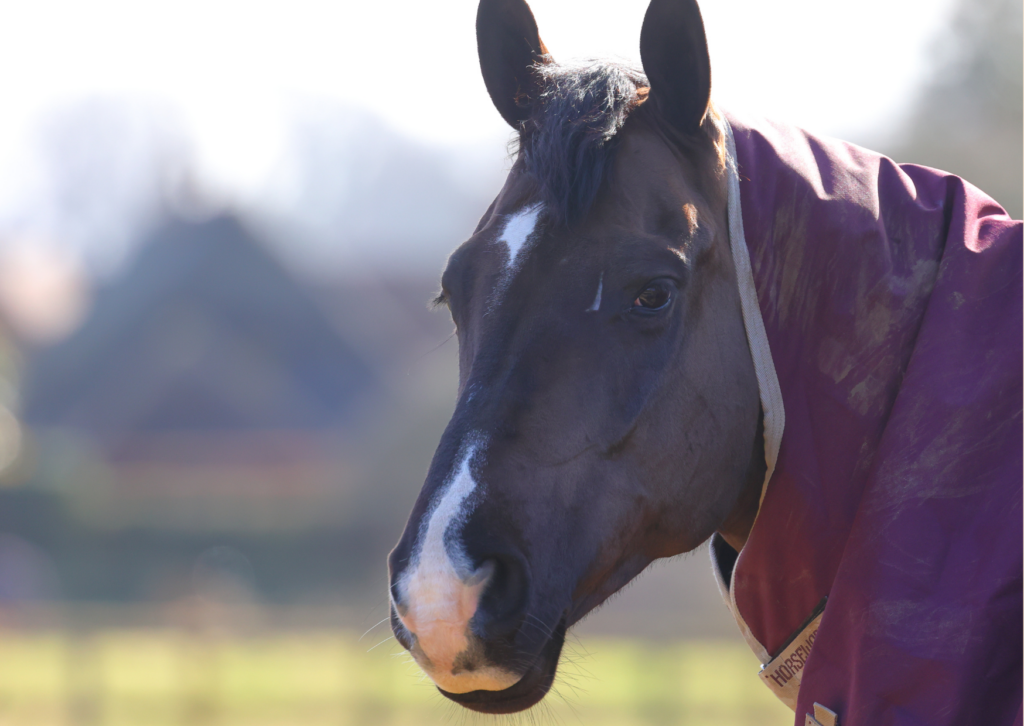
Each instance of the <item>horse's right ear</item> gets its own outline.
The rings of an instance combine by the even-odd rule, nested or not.
[[[507,123],[517,129],[529,117],[532,104],[536,101],[539,88],[538,80],[532,68],[535,63],[546,61],[547,50],[540,38],[534,17],[525,0],[480,0],[476,23],[478,51],[484,82],[495,106]]]
[[[711,75],[709,55],[703,22],[696,0],[651,0],[645,16],[641,32],[640,51],[643,68],[650,84],[649,102],[653,101],[659,112],[669,123],[685,133],[694,133],[699,129],[708,109],[710,101]]]

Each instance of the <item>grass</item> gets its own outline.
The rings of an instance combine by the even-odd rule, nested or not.
[[[662,724],[771,726],[793,723],[793,715],[757,680],[757,662],[742,643],[707,641],[654,645],[640,641],[607,639],[568,644],[557,687],[539,706],[518,717],[479,717],[462,710],[442,698],[391,640],[373,648],[375,640],[341,632],[276,632],[231,636],[172,630],[119,630],[73,635],[66,632],[0,632],[0,726],[321,726],[413,726],[514,723],[543,725],[634,726]]]

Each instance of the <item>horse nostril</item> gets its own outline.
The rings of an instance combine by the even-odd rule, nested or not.
[[[505,635],[515,631],[519,624],[520,616],[526,606],[528,590],[528,579],[525,565],[518,557],[507,555],[496,555],[487,559],[486,563],[491,565],[493,572],[488,585],[482,596],[475,620],[486,632],[489,637]]]
[[[393,604],[389,613],[389,617],[391,628],[396,640],[407,650],[411,650],[414,646],[414,641],[411,633],[405,627],[401,620],[396,608]]]
[[[392,580],[389,585],[390,598],[392,606],[398,609],[404,609],[405,603],[403,602],[397,580]]]

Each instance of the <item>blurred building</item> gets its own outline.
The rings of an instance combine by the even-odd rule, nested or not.
[[[322,290],[291,274],[236,216],[219,216],[203,222],[169,221],[147,237],[131,264],[97,292],[81,324],[66,337],[48,344],[22,340],[19,418],[25,432],[20,455],[4,475],[0,493],[0,532],[21,538],[53,557],[65,597],[93,599],[171,598],[188,593],[201,553],[227,543],[257,562],[255,580],[264,595],[288,598],[322,588],[344,589],[346,578],[368,566],[366,554],[357,551],[367,492],[383,453],[366,445],[379,411],[387,409],[396,365],[430,333],[413,318],[427,311],[416,285],[350,281]]]
[[[344,429],[355,422],[360,404],[373,397],[377,385],[369,363],[343,338],[306,292],[233,217],[221,217],[202,223],[170,222],[145,243],[130,269],[99,293],[88,317],[70,337],[30,355],[23,390],[22,421],[33,430],[39,462],[60,461],[80,474],[78,483],[61,481],[65,474],[41,466],[42,485],[66,490],[71,501],[86,495],[90,522],[109,527],[137,526],[225,530],[290,528],[328,518],[332,501],[348,486],[343,457]],[[86,472],[96,472],[103,482],[89,481]]]

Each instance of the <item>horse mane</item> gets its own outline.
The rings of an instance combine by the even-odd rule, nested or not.
[[[612,164],[618,134],[630,113],[648,98],[648,80],[642,71],[625,64],[603,61],[561,64],[548,60],[533,66],[540,88],[539,96],[530,116],[523,124],[518,137],[518,156],[527,172],[537,183],[547,216],[556,223],[571,227],[590,211]],[[718,114],[711,106],[708,113],[713,123],[704,126],[716,127]],[[685,139],[675,139],[687,146],[692,145]]]
[[[530,117],[524,123],[518,138],[518,151],[526,172],[537,182],[547,216],[557,223],[571,226],[589,211],[605,178],[614,150],[616,137],[631,110],[641,102],[640,88],[646,96],[647,79],[643,73],[626,65],[594,61],[577,64],[560,64],[550,61],[534,65],[534,70],[541,90]]]

